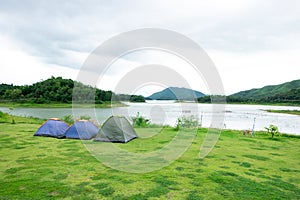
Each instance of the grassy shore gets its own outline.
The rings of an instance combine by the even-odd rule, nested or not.
[[[13,117],[2,113],[0,117],[0,199],[190,199],[300,199],[300,144],[300,137],[284,135],[273,140],[263,132],[256,132],[256,138],[243,136],[240,131],[224,130],[221,135],[215,147],[209,155],[203,159],[199,159],[199,150],[208,129],[199,129],[193,143],[181,157],[163,169],[149,173],[141,174],[134,174],[118,171],[105,166],[94,158],[87,150],[81,141],[77,140],[58,139],[43,137],[32,137],[35,132],[41,124],[43,120],[32,118]],[[147,139],[137,139],[125,144],[116,144],[121,148],[140,153],[159,149],[169,142],[177,134],[173,128],[164,128],[159,134]],[[144,135],[153,134],[154,128],[137,128],[137,132]],[[16,124],[11,124],[13,118]]]
[[[9,107],[13,108],[17,107],[26,108],[72,108],[73,106],[83,108],[88,108],[92,107],[99,108],[106,108],[119,107],[126,106],[125,104],[118,102],[110,103],[112,102],[104,102],[101,104],[74,104],[74,105],[71,103],[49,103],[45,104],[27,103],[16,103],[10,102],[6,103],[0,102],[0,107]]]
[[[276,113],[291,114],[296,115],[300,115],[300,111],[298,110],[266,110],[267,112]]]

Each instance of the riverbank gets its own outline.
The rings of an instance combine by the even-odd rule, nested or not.
[[[73,106],[77,108],[105,108],[122,107],[126,106],[126,105],[120,102],[113,102],[115,103],[108,102],[104,102],[100,104],[81,104],[63,103],[49,103],[45,104],[27,103],[16,103],[10,102],[6,103],[0,102],[0,107],[15,108],[72,108]]]
[[[71,103],[46,103],[42,104],[32,103],[25,103],[5,102],[0,102],[0,107],[17,108],[72,108],[73,104]],[[114,103],[108,102],[104,102],[100,104],[75,104],[73,105],[80,108],[89,108],[93,107],[98,108],[104,108],[123,107],[128,105],[126,103],[118,102],[112,102]],[[300,105],[298,104],[284,103],[260,103],[250,102],[246,103],[238,102],[225,102],[226,104],[231,105],[255,105],[260,106],[258,105],[271,106],[291,106],[300,107]],[[197,102],[189,101],[176,101],[171,100],[170,102],[175,103],[195,103]],[[205,102],[203,103],[196,103],[199,104],[210,104],[212,103]],[[145,102],[130,102],[133,103],[147,103],[147,101]],[[150,102],[153,101],[160,102],[160,100],[150,100]],[[166,102],[164,101],[162,100],[162,102]]]
[[[135,174],[118,171],[105,166],[94,158],[87,150],[81,140],[71,140],[42,137],[33,137],[34,133],[44,121],[34,118],[15,117],[15,124],[11,123],[13,117],[3,113],[0,117],[0,161],[0,199],[43,199],[47,198],[104,199],[238,199],[300,199],[299,154],[300,154],[299,137],[282,136],[272,140],[265,132],[257,132],[254,138],[242,135],[241,131],[223,130],[215,147],[205,159],[199,159],[199,151],[208,129],[199,129],[193,142],[183,155],[168,166],[160,170],[144,174]],[[176,136],[177,132],[172,128],[165,128],[151,138],[139,138],[126,144],[114,144],[119,147],[137,153],[143,153],[162,148]],[[137,134],[153,134],[154,128],[136,128]]]
[[[265,111],[273,113],[289,114],[296,115],[300,115],[300,111],[298,110],[265,110]]]
[[[144,117],[151,120],[151,123],[156,124],[163,123],[165,125],[175,126],[178,116],[185,115],[193,115],[198,116],[202,127],[210,127],[211,121],[212,109],[213,105],[209,104],[181,104],[156,101],[146,103],[135,103],[121,102],[127,105],[114,108],[105,108],[93,109],[92,105],[89,107],[76,109],[68,108],[33,108],[15,107],[11,110],[7,107],[0,107],[0,111],[20,116],[29,116],[38,117],[44,119],[55,117],[62,118],[68,115],[74,115],[75,117],[84,116],[97,116],[97,120],[102,123],[110,116],[124,114],[130,117],[134,117],[139,113]],[[281,133],[282,132],[292,134],[300,134],[300,130],[299,117],[295,115],[278,114],[265,112],[265,110],[298,110],[297,107],[256,106],[252,105],[226,105],[224,113],[224,126],[229,129],[240,130],[251,129],[253,126],[253,121],[256,117],[255,126],[255,130],[263,130],[271,124],[278,126]]]

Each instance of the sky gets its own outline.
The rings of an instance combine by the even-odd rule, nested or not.
[[[142,28],[154,28],[171,30],[186,36],[197,43],[208,55],[217,69],[227,95],[244,90],[282,83],[299,79],[300,65],[300,0],[266,0],[262,1],[256,0],[202,0],[196,1],[156,0],[152,1],[140,0],[109,1],[77,0],[70,1],[22,0],[0,0],[0,83],[20,85],[29,84],[55,76],[76,80],[79,72],[89,55],[102,43],[121,33]],[[147,64],[160,64],[169,66],[190,81],[191,88],[208,94],[210,92],[203,78],[196,77],[191,67],[179,58],[173,55],[158,51],[140,51],[121,57],[106,71],[102,80],[97,83],[98,88],[108,90],[115,90],[120,80],[131,70]],[[136,86],[134,93],[147,96],[165,86],[158,83]]]

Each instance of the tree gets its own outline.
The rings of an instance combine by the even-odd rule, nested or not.
[[[280,135],[278,127],[272,124],[271,123],[269,127],[265,127],[266,131],[267,129],[268,134],[271,134],[272,139],[273,138],[275,134],[276,136],[279,135]]]
[[[132,102],[145,102],[145,98],[141,95],[131,95],[129,101]]]
[[[6,90],[5,93],[6,98],[11,100],[14,101],[15,101],[21,98],[22,94],[22,91],[19,89],[13,89],[11,90]]]

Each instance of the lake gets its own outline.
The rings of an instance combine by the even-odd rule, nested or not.
[[[76,117],[86,115],[90,116],[100,124],[102,124],[110,115],[124,115],[128,117],[136,116],[138,113],[143,116],[150,119],[152,123],[175,126],[178,117],[192,115],[197,116],[202,123],[202,127],[210,127],[212,122],[212,118],[217,112],[221,112],[216,114],[224,116],[224,128],[229,129],[235,129],[239,130],[250,129],[255,125],[255,130],[262,130],[271,124],[273,124],[279,127],[280,132],[285,133],[300,135],[300,116],[294,115],[275,113],[271,113],[264,111],[269,109],[280,110],[300,110],[300,107],[284,106],[247,105],[237,105],[227,104],[222,112],[214,110],[214,105],[210,104],[182,103],[176,103],[172,101],[147,101],[147,103],[126,103],[128,107],[108,108],[95,109],[79,108],[74,109],[70,108],[15,108],[10,112],[8,108],[0,107],[1,111],[20,116],[30,116],[48,119],[46,118],[56,117],[61,118],[64,116],[72,114]]]

